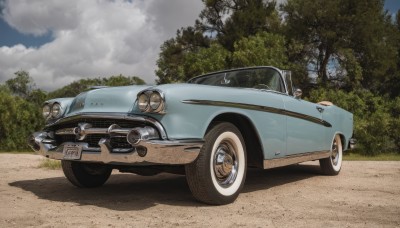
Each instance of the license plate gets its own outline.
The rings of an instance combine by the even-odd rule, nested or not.
[[[63,159],[68,160],[77,160],[81,159],[82,147],[81,145],[73,144],[66,144],[68,145],[64,145],[63,152]]]

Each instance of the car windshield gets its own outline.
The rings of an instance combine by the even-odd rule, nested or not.
[[[216,73],[198,77],[191,79],[188,83],[207,85],[218,86],[230,87],[247,88],[252,88],[257,89],[270,90],[285,93],[285,88],[282,79],[278,71],[274,69],[270,68],[256,68],[254,69],[243,69]]]

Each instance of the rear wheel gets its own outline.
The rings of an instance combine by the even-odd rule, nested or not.
[[[332,143],[331,150],[332,153],[330,157],[324,159],[320,159],[320,164],[322,171],[325,175],[338,175],[341,169],[343,152],[342,144],[341,139],[339,135],[335,135],[335,136]]]
[[[205,143],[202,148],[198,158],[195,162],[185,166],[187,182],[194,197],[198,200],[206,203],[219,205],[233,202],[238,196],[244,184],[245,180],[247,166],[246,163],[246,153],[244,140],[239,130],[232,123],[221,123],[214,126],[205,136]]]
[[[88,163],[83,163],[79,162],[62,160],[61,163],[64,174],[70,182],[74,185],[78,187],[87,187],[89,188],[102,186],[108,179],[111,174],[112,170],[111,168],[107,166],[102,164]]]

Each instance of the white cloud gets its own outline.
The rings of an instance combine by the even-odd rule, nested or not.
[[[25,34],[42,35],[50,32],[55,40],[37,48],[29,48],[22,45],[16,45],[12,47],[0,46],[0,83],[12,77],[14,72],[21,70],[28,71],[40,89],[50,90],[58,88],[71,82],[86,77],[110,76],[118,74],[139,76],[149,83],[154,82],[155,78],[154,72],[156,60],[162,43],[175,35],[176,30],[184,26],[192,25],[203,7],[200,0],[144,0],[125,1],[121,0],[107,1],[103,0],[95,1],[82,0],[68,1],[57,1],[8,0],[4,2],[3,16],[5,21],[20,32]]]
[[[73,29],[79,22],[79,9],[74,1],[61,1],[53,0],[39,1],[20,0],[16,1],[5,1],[5,8],[3,12],[5,16],[4,19],[13,27],[22,33],[27,34],[32,34],[37,36],[42,35],[54,29]]]

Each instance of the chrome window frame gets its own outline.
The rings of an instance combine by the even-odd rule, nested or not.
[[[271,66],[258,66],[256,67],[249,67],[237,68],[226,70],[218,71],[202,75],[194,77],[188,80],[187,83],[194,84],[193,81],[197,80],[198,78],[205,77],[216,74],[226,73],[236,71],[258,69],[266,69],[264,68],[272,69],[278,72],[280,76],[282,82],[284,86],[284,92],[277,91],[273,90],[260,89],[258,90],[264,91],[268,91],[277,93],[281,94],[290,95],[289,93],[288,86],[284,77],[284,71],[278,68]],[[248,88],[243,88],[246,89],[250,89]]]

